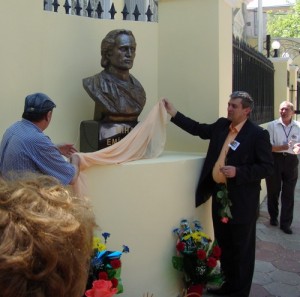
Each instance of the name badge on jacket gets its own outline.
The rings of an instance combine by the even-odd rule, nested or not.
[[[235,151],[238,147],[240,144],[238,141],[235,140],[233,141],[230,143],[229,142],[229,147],[233,150]]]

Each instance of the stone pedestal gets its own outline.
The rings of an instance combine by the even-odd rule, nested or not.
[[[82,121],[80,125],[80,152],[93,152],[107,147],[119,141],[127,135],[135,126],[138,122],[104,122],[92,120],[88,120],[86,121]]]

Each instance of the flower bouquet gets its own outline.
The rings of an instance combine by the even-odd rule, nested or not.
[[[123,285],[121,279],[121,260],[120,260],[122,253],[126,253],[129,252],[129,248],[123,244],[123,248],[122,252],[118,251],[108,251],[106,247],[107,238],[111,235],[106,232],[101,234],[105,239],[104,244],[99,237],[94,237],[93,242],[93,252],[90,264],[89,274],[88,278],[87,289],[85,296],[90,297],[101,296],[106,296],[108,297],[123,292]]]
[[[182,220],[180,223],[180,227],[173,230],[178,239],[176,245],[177,255],[172,258],[173,267],[184,273],[184,281],[188,296],[201,296],[203,288],[209,283],[217,285],[221,285],[223,281],[222,275],[217,268],[217,262],[220,258],[221,254],[221,250],[216,241],[212,241],[203,231],[199,221],[193,221],[193,229],[187,220]]]

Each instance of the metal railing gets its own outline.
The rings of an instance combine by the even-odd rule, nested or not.
[[[115,7],[114,1],[110,0],[43,0],[44,10],[56,12],[63,8],[66,14],[71,14],[79,16],[84,16],[92,18],[105,19],[115,19],[115,16],[119,14],[120,15],[119,19],[126,20],[141,21],[154,22],[158,21],[158,0],[124,0],[124,6],[122,11],[117,11]]]
[[[250,46],[245,41],[241,41],[237,38],[233,38],[233,91],[239,90],[248,92],[252,97],[254,101],[254,109],[251,115],[251,119],[258,124],[262,124],[274,120],[274,67],[272,62],[262,54]]]

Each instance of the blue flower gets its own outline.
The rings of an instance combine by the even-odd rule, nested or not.
[[[194,226],[194,230],[197,231],[201,231],[203,229],[199,221],[198,220],[194,220],[193,222]]]
[[[106,243],[107,242],[107,238],[111,237],[110,236],[110,233],[106,232],[102,233],[103,238],[104,236],[105,242]]]
[[[179,228],[175,228],[175,230],[174,228],[172,232],[175,234],[179,235],[180,231],[180,229]]]
[[[123,245],[123,249],[122,252],[125,253],[129,253],[129,247],[125,245]]]

